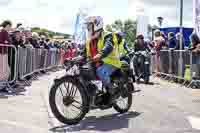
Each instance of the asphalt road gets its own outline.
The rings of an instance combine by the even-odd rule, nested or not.
[[[141,92],[134,94],[133,104],[131,108],[130,112],[122,115],[118,114],[114,109],[104,110],[105,111],[95,110],[89,112],[84,120],[75,126],[68,126],[58,122],[51,112],[48,102],[48,94],[54,78],[63,75],[65,71],[60,71],[58,72],[53,72],[43,75],[33,82],[31,87],[25,87],[23,91],[14,95],[0,95],[0,102],[1,106],[0,113],[0,133],[47,133],[101,133],[105,132],[110,133],[200,133],[200,90],[195,90],[161,80],[157,78],[152,78],[151,80],[153,84],[151,85],[136,84],[136,89],[140,89]]]

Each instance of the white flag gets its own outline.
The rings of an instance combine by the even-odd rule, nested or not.
[[[193,12],[194,16],[194,30],[197,35],[198,33],[199,38],[200,36],[200,0],[193,0],[193,4],[194,8],[193,6],[194,10]]]

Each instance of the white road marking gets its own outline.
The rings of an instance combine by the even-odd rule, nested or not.
[[[200,130],[200,117],[189,116],[188,119],[192,127],[193,128],[199,130]]]

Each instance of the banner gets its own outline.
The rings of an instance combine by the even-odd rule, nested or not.
[[[193,12],[194,16],[194,30],[197,35],[198,33],[199,38],[200,36],[200,0],[193,0],[193,4],[194,8],[193,6],[194,10]]]
[[[73,38],[76,44],[80,45],[84,45],[86,42],[86,27],[84,23],[85,21],[85,17],[86,19],[87,14],[85,13],[81,10],[80,10],[76,17],[76,20],[74,29],[75,29],[74,33]]]

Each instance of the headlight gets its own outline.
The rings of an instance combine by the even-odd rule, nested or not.
[[[78,75],[80,73],[79,69],[75,64],[74,66],[70,68],[67,72],[68,75],[73,75],[71,76],[75,75]]]

